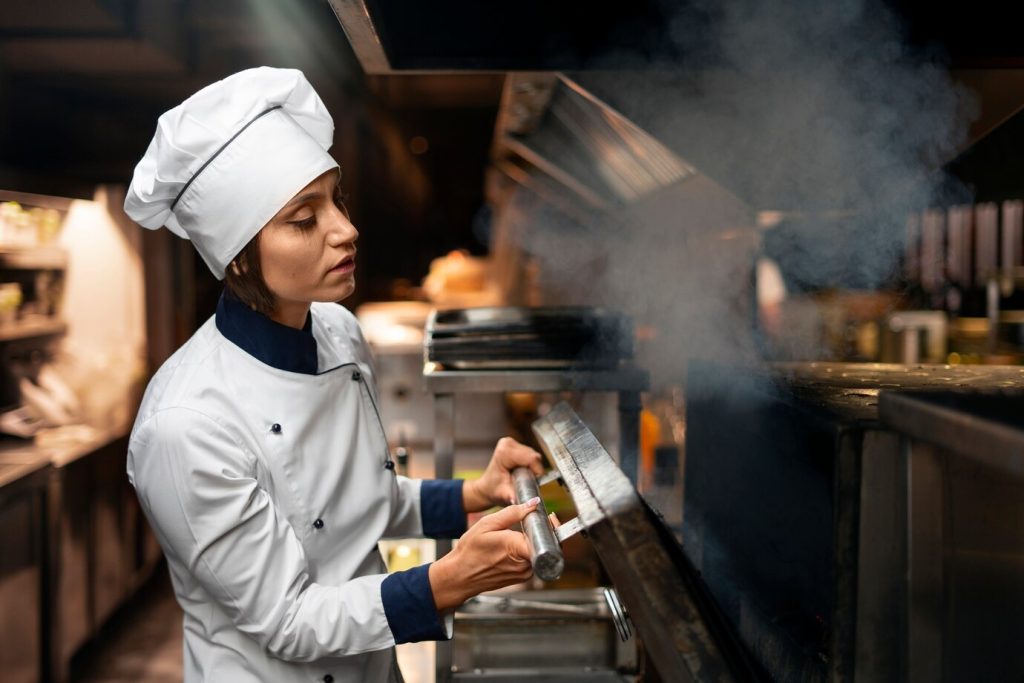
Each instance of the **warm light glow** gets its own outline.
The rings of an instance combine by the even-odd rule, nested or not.
[[[427,139],[421,136],[415,136],[409,140],[409,150],[415,155],[421,155],[429,151],[429,143]]]

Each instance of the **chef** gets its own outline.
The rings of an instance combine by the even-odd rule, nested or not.
[[[167,558],[174,590],[184,613],[184,660],[186,682],[401,681],[393,648],[398,643],[451,638],[451,609],[477,593],[523,581],[532,574],[524,535],[511,529],[539,502],[508,506],[466,529],[466,513],[508,504],[513,494],[510,470],[523,465],[541,473],[539,453],[510,439],[501,439],[483,476],[473,482],[412,480],[396,473],[380,418],[371,356],[353,315],[336,303],[353,293],[357,233],[339,199],[340,168],[328,153],[334,122],[301,71],[261,67],[244,71],[204,88],[159,118],[156,133],[135,171],[125,203],[126,213],[147,229],[164,226],[193,243],[210,269],[226,286],[215,314],[159,369],[148,386],[129,440],[128,476]],[[453,552],[433,563],[388,575],[376,544],[381,538],[423,536],[454,539],[462,534]]]

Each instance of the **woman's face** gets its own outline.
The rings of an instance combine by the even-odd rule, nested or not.
[[[339,171],[334,169],[321,175],[296,194],[262,229],[259,243],[260,265],[265,284],[277,300],[277,310],[308,306],[312,302],[333,302],[342,300],[352,294],[355,288],[354,278],[357,231],[349,220],[339,195]]]

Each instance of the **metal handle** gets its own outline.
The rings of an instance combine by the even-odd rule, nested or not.
[[[604,587],[603,594],[612,617],[613,622],[620,638],[623,642],[628,641],[632,634],[628,613],[621,602],[615,589],[610,587]]]
[[[543,500],[541,500],[536,509],[525,517],[522,523],[523,529],[530,547],[531,561],[535,575],[545,581],[552,581],[560,577],[564,567],[564,560],[561,549],[549,522]],[[540,495],[538,483],[532,471],[525,467],[519,467],[512,471],[513,480],[517,503],[522,503]]]

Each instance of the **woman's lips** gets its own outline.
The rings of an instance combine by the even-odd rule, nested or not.
[[[355,262],[353,256],[346,256],[327,272],[334,273],[349,274],[355,270]]]

